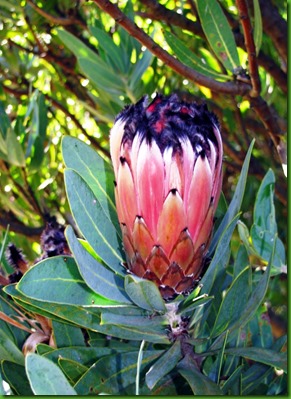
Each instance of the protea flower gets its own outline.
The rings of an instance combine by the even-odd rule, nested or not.
[[[208,111],[206,105],[199,105],[182,101],[175,95],[167,97],[159,95],[149,104],[145,96],[137,104],[126,107],[117,117],[110,136],[110,148],[116,181],[115,188],[116,206],[123,237],[123,243],[127,259],[127,267],[130,272],[140,277],[154,281],[165,299],[170,299],[177,294],[190,292],[200,276],[211,237],[214,216],[221,190],[222,176],[222,144],[217,119],[214,114]]]

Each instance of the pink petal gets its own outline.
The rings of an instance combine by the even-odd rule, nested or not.
[[[130,169],[126,161],[120,163],[120,166],[118,170],[117,183],[119,202],[120,212],[124,220],[122,223],[125,223],[129,230],[132,231],[134,221],[137,215],[137,210],[136,193]]]
[[[152,236],[156,241],[158,219],[163,205],[164,181],[164,164],[161,152],[154,140],[151,144],[147,144],[144,139],[140,146],[137,162],[137,176],[138,198],[138,207],[139,215],[143,217],[148,228]]]
[[[197,251],[203,244],[204,248],[204,252],[206,251],[210,242],[213,227],[214,209],[213,205],[211,205],[203,222],[196,240],[194,243],[195,251]]]
[[[201,225],[204,220],[209,207],[210,206],[212,189],[212,176],[211,171],[208,160],[206,156],[199,156],[196,162],[194,167],[194,171],[189,191],[187,205],[187,214],[188,228],[193,241],[195,244]]]
[[[165,187],[164,196],[167,197],[168,193],[173,189],[177,189],[179,193],[182,197],[182,184],[183,186],[182,178],[183,174],[182,167],[182,162],[179,155],[177,154],[173,157],[173,153],[172,148],[166,148],[163,155],[165,164]]]
[[[148,259],[146,266],[148,271],[150,271],[160,279],[164,276],[168,269],[169,265],[169,261],[161,247],[157,246],[155,246],[152,251],[151,254]]]
[[[194,246],[191,238],[188,232],[189,231],[183,231],[180,235],[178,240],[175,245],[170,256],[170,261],[178,264],[185,273],[186,268],[187,269],[191,262],[194,257]]]
[[[120,198],[118,188],[116,183],[115,190],[115,197],[116,209],[118,217],[119,223],[121,223],[125,224],[125,216],[123,212],[123,208],[120,203]]]
[[[184,275],[181,269],[178,264],[174,263],[171,263],[170,267],[168,268],[167,272],[163,278],[162,279],[162,283],[165,285],[175,288],[178,283],[184,278]]]
[[[132,238],[135,251],[139,253],[142,259],[146,262],[146,261],[152,250],[155,244],[153,239],[147,227],[144,222],[144,221],[141,217],[137,217],[135,220],[133,230]]]
[[[110,152],[114,170],[115,176],[116,178],[117,174],[118,168],[120,161],[120,153],[121,143],[124,132],[124,130],[125,120],[121,119],[119,119],[114,125],[111,130],[110,135]]]
[[[131,169],[135,185],[136,185],[137,179],[137,164],[140,147],[142,139],[141,135],[137,132],[133,140],[131,150],[131,155],[130,153],[131,159]]]
[[[127,259],[130,265],[132,261],[135,255],[135,254],[130,233],[128,230],[127,226],[123,224],[121,224],[121,228],[122,234],[123,244]]]
[[[214,199],[213,203],[214,207],[214,211],[216,209],[219,199],[221,193],[222,183],[222,173],[221,169],[222,165],[223,147],[221,136],[219,129],[215,126],[214,129],[215,136],[217,139],[218,143],[218,147],[217,151],[218,157],[214,178],[214,183],[212,195]]]
[[[187,198],[188,198],[189,190],[193,174],[195,155],[190,142],[188,138],[182,141],[181,144],[183,152],[183,172],[184,180],[182,197],[185,202],[186,202]]]
[[[161,245],[166,255],[169,256],[170,252],[171,252],[174,245],[177,241],[179,237],[181,232],[187,227],[186,217],[184,209],[184,205],[182,200],[178,192],[172,189],[168,195],[164,203],[158,222],[158,236],[157,241],[159,245]]]

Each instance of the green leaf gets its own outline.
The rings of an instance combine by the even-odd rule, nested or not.
[[[92,394],[94,395],[102,393],[117,395],[122,393],[127,387],[135,382],[138,353],[138,351],[130,352],[113,355],[102,358],[93,365],[80,379],[75,386],[75,388],[79,395],[85,395]],[[161,355],[162,351],[144,351],[140,369],[142,373],[147,366],[159,356]]]
[[[127,352],[133,348],[127,342],[127,347],[118,349],[120,350],[109,348],[111,347],[104,347],[108,344],[108,340],[104,339],[104,346],[101,347],[90,347],[78,346],[55,349],[45,354],[45,357],[51,360],[56,364],[60,358],[64,358],[73,362],[78,362],[87,367],[91,366],[95,363],[97,359],[113,354],[117,352]]]
[[[189,67],[204,75],[214,79],[224,79],[229,77],[227,75],[221,74],[202,62],[200,57],[196,56],[193,52],[189,50],[189,47],[185,45],[186,41],[181,41],[178,37],[167,31],[164,31],[164,35],[167,42],[173,51],[176,57],[183,63]]]
[[[127,55],[122,51],[121,47],[117,46],[109,35],[103,30],[95,26],[90,26],[89,29],[92,34],[98,41],[99,47],[102,48],[106,55],[112,69],[127,74],[126,67],[125,62],[124,62]]]
[[[74,389],[69,383],[62,372],[59,367],[49,360],[39,355],[35,354],[27,354],[25,361],[26,371],[32,390],[35,395],[78,395]]]
[[[264,348],[252,347],[244,347],[240,348],[236,347],[237,348],[229,348],[225,350],[226,354],[243,357],[254,361],[269,365],[276,368],[284,370],[284,372],[287,372],[287,353],[283,352],[279,353],[273,350]]]
[[[235,278],[249,265],[249,261],[248,254],[244,245],[240,245],[238,250],[237,253],[234,264],[233,278]],[[240,222],[240,220],[238,223],[238,227]]]
[[[186,379],[190,386],[195,396],[196,395],[214,395],[214,396],[222,394],[220,389],[218,385],[217,385],[211,380],[206,376],[200,372],[197,366],[190,357],[189,355],[186,355],[182,361],[178,365],[178,370],[181,375]]]
[[[26,296],[36,300],[54,303],[63,304],[85,306],[106,306],[119,305],[116,303],[99,296],[90,289],[83,280],[80,274],[73,258],[69,257],[58,256],[46,259],[40,262],[32,268],[29,269],[17,285],[17,289]]]
[[[84,58],[79,58],[79,64],[81,69],[91,82],[93,84],[98,88],[99,87],[104,90],[110,93],[114,94],[121,95],[125,93],[125,87],[124,83],[118,74],[114,73],[114,70],[111,70],[109,65],[105,64],[99,62],[97,63],[90,59]]]
[[[65,45],[67,47],[74,53],[77,58],[88,58],[97,63],[102,62],[102,61],[96,52],[92,50],[87,46],[79,39],[75,36],[67,31],[63,29],[56,29],[58,35],[61,40]]]
[[[244,194],[247,179],[248,171],[251,155],[255,140],[253,139],[250,145],[244,161],[244,162],[238,182],[231,202],[225,215],[221,223],[216,231],[212,240],[209,251],[210,255],[213,253],[218,241],[220,238],[223,232],[226,227],[235,216],[239,213]]]
[[[85,366],[75,361],[68,359],[60,357],[58,361],[59,366],[68,379],[74,384],[81,378],[83,374],[88,371],[88,367]]]
[[[260,226],[254,224],[251,228],[251,236],[253,247],[258,255],[265,261],[269,258],[272,251],[275,235],[268,231],[263,230]],[[277,238],[275,251],[273,263],[272,268],[272,275],[278,274],[285,271],[286,266],[285,263],[285,249],[283,244],[281,240]]]
[[[87,285],[96,293],[104,297],[117,302],[128,304],[132,304],[132,302],[127,295],[124,288],[124,279],[112,272],[91,256],[77,239],[71,226],[68,226],[65,233],[70,248],[74,256],[82,276]]]
[[[215,280],[222,271],[223,271],[224,265],[221,264],[221,260],[226,261],[225,256],[229,250],[230,241],[234,230],[236,226],[239,216],[236,216],[229,224],[223,232],[217,245],[215,253],[211,262],[209,266],[200,283],[203,287],[201,293],[209,294],[211,291],[211,289],[215,283]]]
[[[154,363],[146,374],[145,380],[148,387],[152,390],[159,380],[165,376],[172,370],[173,370],[182,357],[181,348],[181,340],[176,340],[172,346]]]
[[[103,210],[112,221],[121,236],[119,224],[116,211],[114,196],[114,181],[115,179],[112,167],[91,147],[80,140],[69,136],[64,136],[62,140],[62,154],[66,167],[73,170],[79,174],[88,185],[98,200]]]
[[[122,338],[126,337],[127,339],[131,340],[143,340],[151,342],[169,343],[169,339],[166,333],[165,319],[159,316],[150,317],[148,316],[126,316],[122,314],[114,314],[107,312],[103,312],[101,316],[101,326],[107,326],[109,336],[110,335],[110,331],[115,332],[112,335]]]
[[[98,199],[94,195],[84,180],[73,170],[67,169],[65,172],[65,184],[68,198],[73,216],[81,232],[98,256],[114,271],[122,275],[125,273],[125,269],[121,267],[123,253],[120,249],[120,243],[117,231],[108,216],[103,210]]]
[[[135,64],[132,72],[129,77],[129,85],[130,89],[134,91],[135,88],[139,83],[143,75],[147,69],[150,65],[153,59],[153,55],[152,54],[149,50],[144,50],[146,51],[142,52],[142,56]]]
[[[259,385],[274,373],[274,368],[263,364],[257,363],[255,363],[244,372],[242,373],[240,387],[241,385],[241,395],[249,395],[253,392],[257,392],[256,391]]]
[[[0,358],[1,360],[5,360],[21,365],[25,364],[24,363],[24,356],[20,349],[16,346],[16,345],[5,333],[1,328],[0,333]]]
[[[240,272],[238,276],[235,278],[230,286],[226,291],[220,306],[218,312],[211,334],[212,337],[216,337],[226,330],[231,328],[232,324],[237,322],[240,318],[248,299],[250,291],[250,269],[248,265],[244,270]]]
[[[273,195],[275,180],[275,176],[273,171],[270,168],[262,181],[262,182],[258,191],[255,203],[254,210],[254,222],[261,227],[273,233],[277,233],[277,228],[275,216],[275,209],[274,204]]]
[[[152,311],[166,312],[166,307],[158,288],[152,281],[146,280],[133,275],[127,275],[125,278],[125,283],[124,287],[126,292],[133,302],[137,304],[141,308]]]
[[[272,250],[275,237],[277,233],[277,228],[275,211],[274,200],[274,191],[275,177],[273,171],[270,169],[265,176],[260,186],[257,196],[254,209],[254,223],[251,229],[251,236],[253,247],[257,254],[267,261],[270,257]],[[278,269],[276,273],[281,273],[281,267],[285,265],[285,251],[284,246],[281,240],[277,238],[275,253],[273,262],[273,266]]]
[[[199,1],[196,2],[198,12],[203,30],[212,49],[216,55],[220,60],[227,70],[232,71],[240,65],[237,49],[233,34],[226,17],[223,12],[219,3],[215,0],[209,0]]]
[[[28,311],[48,317],[61,322],[66,321],[93,331],[108,335],[115,336],[122,339],[127,339],[142,340],[143,335],[142,332],[132,332],[130,326],[99,325],[101,321],[100,310],[99,308],[83,307],[65,304],[52,303],[33,300],[22,295],[15,290],[13,286],[8,286],[4,289],[12,295],[15,302]],[[150,341],[151,338],[153,342],[168,343],[168,341],[165,334],[151,333],[147,335]],[[128,308],[123,307],[122,310],[123,319],[129,315],[136,315],[138,309]],[[120,312],[119,306],[118,308],[117,312]]]
[[[25,158],[23,150],[21,145],[17,138],[17,137],[15,133],[12,128],[8,128],[6,136],[6,146],[7,150],[8,162],[12,164],[20,167],[24,167],[25,165]]]
[[[242,327],[255,315],[257,310],[262,302],[266,294],[269,282],[271,266],[273,261],[274,251],[275,245],[273,248],[273,252],[270,258],[268,266],[262,277],[253,290],[250,296],[241,313],[240,318],[233,323],[229,327],[230,332]],[[219,338],[218,341],[212,345],[211,349],[214,349],[221,344]],[[223,333],[220,337],[223,337]]]
[[[223,395],[227,395],[233,386],[241,376],[243,370],[243,366],[241,365],[242,366],[238,366],[235,370],[224,383],[221,389]]]
[[[57,347],[68,347],[81,345],[85,345],[84,335],[79,327],[74,326],[54,320],[52,320],[52,326],[54,338]]]
[[[26,375],[24,366],[19,365],[8,361],[1,361],[1,369],[4,379],[9,384],[13,391],[16,395],[25,396],[32,396],[33,393],[30,387],[29,382]]]
[[[256,51],[256,55],[258,56],[261,47],[262,41],[263,32],[262,19],[260,7],[259,0],[255,0],[253,1],[254,13],[254,31],[253,36],[254,34],[254,40]]]

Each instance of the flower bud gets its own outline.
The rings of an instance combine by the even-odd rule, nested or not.
[[[169,299],[180,293],[186,293],[192,290],[201,274],[211,237],[214,215],[220,195],[222,182],[222,143],[217,119],[214,114],[208,111],[206,105],[199,105],[182,101],[175,95],[167,97],[159,95],[149,104],[145,96],[137,104],[126,107],[117,117],[110,136],[110,149],[116,182],[115,193],[117,212],[122,232],[124,248],[126,253],[128,270],[137,276],[154,281],[165,299]]]

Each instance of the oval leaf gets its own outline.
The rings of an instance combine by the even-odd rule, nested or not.
[[[123,275],[125,273],[125,269],[121,267],[120,262],[122,262],[122,252],[120,249],[121,244],[116,230],[110,219],[103,210],[98,200],[94,195],[84,180],[73,170],[67,169],[65,172],[65,184],[68,198],[73,216],[81,232],[98,256],[113,270]]]
[[[165,304],[157,287],[152,281],[142,279],[136,276],[132,275],[125,276],[125,288],[126,292],[131,299],[135,303],[140,307],[147,310],[154,311],[165,312],[166,310]]]
[[[132,304],[124,288],[124,279],[107,269],[99,262],[91,256],[77,239],[70,225],[66,230],[66,236],[68,243],[77,263],[81,274],[87,284],[94,292],[111,300],[128,304]]]
[[[157,360],[146,374],[146,378],[145,378],[147,386],[151,389],[156,385],[158,381],[169,373],[176,365],[180,361],[182,356],[181,349],[181,340],[176,340],[172,346]]]
[[[30,382],[31,388],[35,395],[78,395],[74,389],[69,383],[60,369],[60,368],[51,361],[39,355],[34,354],[27,355],[25,363],[27,375]]]
[[[17,285],[17,290],[29,297],[41,301],[62,304],[86,306],[107,306],[118,305],[117,302],[110,301],[94,293],[86,284],[83,280],[79,272],[76,264],[73,258],[60,256],[46,259],[42,261],[27,271],[23,277]]]
[[[66,167],[74,170],[82,177],[98,200],[103,210],[112,221],[118,232],[120,229],[115,205],[114,194],[114,181],[115,179],[112,167],[90,146],[78,139],[68,136],[64,136],[62,140],[62,154]]]

